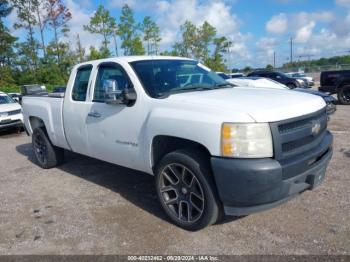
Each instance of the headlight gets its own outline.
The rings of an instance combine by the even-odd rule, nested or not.
[[[305,81],[301,79],[297,79],[297,81],[300,85],[304,85],[305,83]]]
[[[250,158],[264,158],[273,156],[273,148],[271,131],[268,123],[259,123],[237,124],[225,123],[222,125],[221,140],[221,151],[223,157]]]

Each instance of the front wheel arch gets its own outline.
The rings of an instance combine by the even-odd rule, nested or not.
[[[204,157],[206,157],[209,162],[210,160],[211,154],[207,147],[202,144],[195,141],[182,138],[173,136],[163,135],[158,135],[153,138],[151,146],[151,161],[152,169],[154,172],[156,167],[163,157],[169,153],[178,150],[184,150],[184,149],[200,151]]]

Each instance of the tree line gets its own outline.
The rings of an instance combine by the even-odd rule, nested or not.
[[[227,51],[231,44],[226,37],[218,37],[216,28],[206,22],[199,26],[187,21],[180,27],[180,40],[174,44],[170,50],[160,50],[161,35],[160,28],[150,16],[145,16],[141,22],[137,22],[133,11],[127,4],[122,7],[120,17],[116,20],[104,6],[99,5],[95,13],[90,19],[89,24],[82,26],[85,31],[101,37],[102,41],[99,48],[92,46],[87,50],[83,47],[79,34],[72,36],[70,30],[69,23],[73,15],[69,9],[62,0],[0,0],[0,91],[18,90],[18,86],[26,84],[44,84],[50,89],[54,86],[65,85],[71,69],[75,64],[86,61],[122,55],[166,55],[190,57],[197,59],[216,71],[226,71],[223,54]],[[13,26],[15,30],[21,30],[21,39],[14,36],[6,26],[4,20],[12,11],[16,15],[17,21]],[[69,37],[75,39],[75,43],[69,43]]]

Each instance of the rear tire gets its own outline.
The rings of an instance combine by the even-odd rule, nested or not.
[[[158,197],[162,207],[174,224],[187,230],[193,231],[201,229],[217,222],[221,214],[221,204],[217,196],[215,183],[214,183],[208,159],[200,151],[182,150],[178,150],[168,154],[161,160],[156,169],[155,175],[156,189]]]
[[[41,128],[37,128],[33,131],[32,140],[32,144],[36,158],[37,161],[40,167],[47,169],[55,167],[63,163],[64,157],[64,149],[54,146],[49,139],[47,133]]]
[[[350,85],[346,85],[339,88],[337,96],[338,98],[339,103],[343,105],[350,105]]]

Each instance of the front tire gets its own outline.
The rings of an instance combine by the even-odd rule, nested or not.
[[[338,96],[338,100],[340,103],[341,104],[346,105],[350,105],[350,85],[346,85],[339,88],[337,96]]]
[[[291,84],[287,84],[287,88],[288,87],[291,89],[295,89],[297,86],[295,84],[289,83]]]
[[[55,167],[63,163],[64,157],[64,150],[53,145],[49,139],[45,131],[41,128],[37,128],[33,131],[32,140],[32,144],[36,158],[37,161],[40,167],[47,169]]]
[[[168,154],[163,158],[157,167],[155,177],[157,194],[162,207],[173,222],[180,227],[192,231],[198,230],[215,223],[219,219],[221,212],[221,206],[217,196],[215,184],[211,173],[211,169],[208,160],[201,152],[183,150],[179,150]]]

